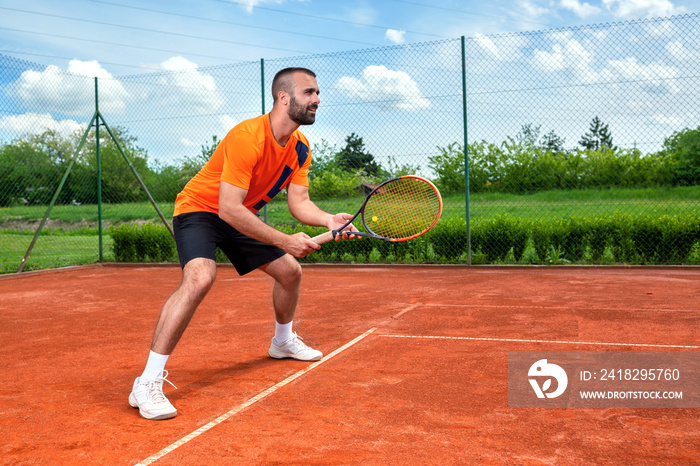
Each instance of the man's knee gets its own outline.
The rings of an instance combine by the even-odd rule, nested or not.
[[[291,255],[285,255],[273,263],[273,267],[268,268],[266,272],[270,274],[277,282],[286,287],[293,286],[297,286],[300,284],[302,276],[302,267]]]
[[[295,260],[291,260],[287,276],[290,282],[298,285],[301,281],[302,275],[302,268],[300,264]]]
[[[194,297],[203,298],[211,288],[216,278],[216,264],[210,260],[199,260],[195,259],[187,264],[183,273],[183,285]]]

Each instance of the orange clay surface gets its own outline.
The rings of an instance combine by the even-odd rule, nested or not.
[[[295,329],[307,343],[328,355],[362,335],[360,339],[318,364],[268,358],[267,352],[274,327],[271,306],[271,280],[260,271],[241,278],[231,267],[219,266],[217,282],[200,307],[166,367],[177,390],[165,384],[165,392],[178,410],[177,418],[166,421],[146,421],[126,402],[134,379],[143,370],[159,308],[179,283],[181,273],[178,267],[104,265],[0,277],[0,464],[202,465],[207,464],[574,464],[700,464],[700,409],[518,409],[508,408],[507,351],[661,351],[643,345],[674,345],[676,351],[700,351],[700,268],[624,268],[305,267]]]

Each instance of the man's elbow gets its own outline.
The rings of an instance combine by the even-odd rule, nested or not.
[[[222,220],[231,225],[235,225],[237,219],[240,215],[236,208],[228,207],[224,207],[220,207],[218,215]]]

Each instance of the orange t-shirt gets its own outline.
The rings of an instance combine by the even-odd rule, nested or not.
[[[268,114],[244,121],[233,128],[220,143],[209,160],[203,167],[186,185],[176,198],[174,216],[184,213],[205,211],[219,214],[219,182],[224,181],[248,191],[243,203],[248,209],[255,213],[291,182],[298,185],[308,186],[308,174],[311,158],[308,140],[298,129],[293,133],[284,147],[279,145],[273,135]]]

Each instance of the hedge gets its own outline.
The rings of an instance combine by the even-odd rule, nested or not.
[[[558,219],[529,221],[504,215],[488,219],[476,219],[471,222],[472,263],[563,264],[567,263],[586,264],[700,264],[700,212],[682,215],[654,217],[650,215],[619,215],[597,218]],[[435,228],[423,236],[407,242],[391,243],[367,238],[345,242],[331,242],[324,244],[321,250],[301,260],[302,262],[363,263],[465,263],[467,259],[467,244],[466,223],[464,219],[451,218],[441,220]],[[108,230],[113,239],[114,257],[119,262],[177,261],[175,244],[167,229],[163,225],[145,224],[140,227],[133,224],[123,224]],[[324,232],[323,228],[283,226],[278,229],[291,234],[302,230],[312,236]],[[227,261],[219,251],[218,260]]]
[[[118,262],[168,262],[176,260],[176,245],[167,228],[162,225],[147,223],[141,226],[131,223],[125,223],[118,226],[111,226],[108,230],[108,234],[112,237],[114,258]]]

